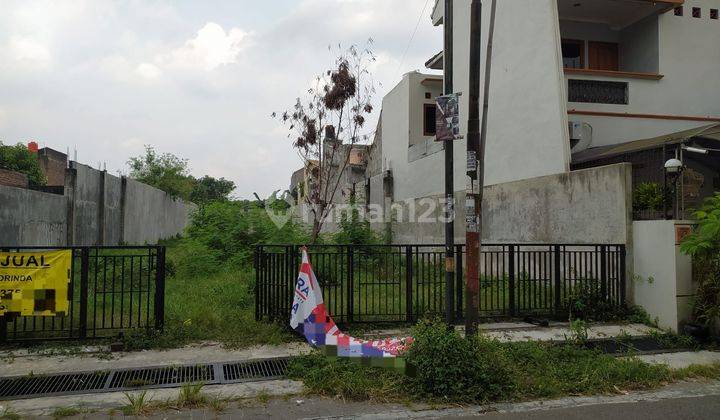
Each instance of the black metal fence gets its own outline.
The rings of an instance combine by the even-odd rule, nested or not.
[[[413,322],[425,316],[440,315],[445,312],[445,254],[442,245],[396,245],[360,246],[318,245],[309,247],[308,252],[328,309],[337,323],[364,323]],[[573,293],[583,290],[617,308],[624,306],[626,278],[625,245],[553,245],[504,244],[484,246],[480,255],[479,304],[481,318],[497,318],[536,315],[565,316],[568,311],[568,301]],[[255,256],[256,280],[256,319],[288,320],[301,256],[300,247],[292,245],[261,245],[256,248]],[[465,246],[460,244],[456,248],[456,274],[452,292],[453,306],[458,321],[464,318],[465,302]]]
[[[0,342],[11,341],[100,338],[116,336],[123,331],[142,328],[162,330],[164,323],[165,264],[165,247],[156,246],[80,247],[0,247],[1,252],[27,252],[33,250],[72,250],[71,280],[69,286],[69,311],[66,316],[46,317],[0,317]]]

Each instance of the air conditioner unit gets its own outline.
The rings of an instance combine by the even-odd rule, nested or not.
[[[571,153],[576,153],[589,148],[592,144],[592,140],[593,132],[592,127],[588,123],[572,121],[568,124],[571,149]]]

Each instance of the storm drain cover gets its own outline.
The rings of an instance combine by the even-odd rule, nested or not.
[[[175,366],[164,366],[114,370],[99,372],[67,373],[0,378],[0,400],[19,399],[47,396],[54,396],[134,390],[140,389],[177,387],[189,383],[201,383],[207,385],[224,384],[277,379],[285,376],[290,358],[275,358],[237,362]]]
[[[284,376],[287,370],[288,364],[288,359],[270,359],[250,362],[227,364],[223,365],[223,373],[225,381],[230,382],[236,382],[249,381],[266,378],[271,379],[278,378]]]
[[[106,372],[100,372],[96,373],[63,374],[44,376],[30,376],[0,379],[0,399],[6,399],[9,397],[54,394],[77,393],[101,389],[105,386],[109,374]]]

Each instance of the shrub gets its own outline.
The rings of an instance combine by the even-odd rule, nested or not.
[[[454,330],[439,322],[421,322],[413,330],[414,341],[407,352],[407,360],[412,370],[412,382],[420,393],[429,396],[457,402],[482,402],[505,398],[511,393],[514,386],[511,369],[499,343],[479,336],[464,339]]]
[[[379,402],[386,402],[404,399],[404,395],[408,390],[405,377],[397,372],[376,368],[368,368],[346,359],[329,358],[318,352],[291,360],[289,367],[288,376],[294,379],[302,379],[306,388],[311,392],[315,394],[333,397],[341,397],[348,400],[361,401],[369,400]]]
[[[694,310],[694,315],[697,321],[709,327],[713,325],[720,316],[720,192],[708,198],[694,216],[698,224],[693,233],[685,238],[681,245],[681,251],[693,257],[693,267],[694,279],[699,283]]]
[[[580,319],[588,321],[605,321],[613,319],[620,315],[620,313],[615,305],[603,296],[601,281],[594,279],[585,279],[574,286],[566,299],[566,305],[570,312],[571,319]]]
[[[291,221],[281,227],[276,226],[263,208],[256,203],[236,201],[224,202],[219,201],[207,204],[194,213],[188,232],[189,238],[206,247],[217,252],[217,257],[222,260],[234,264],[248,264],[252,259],[255,245],[262,243],[300,243],[307,242],[308,236],[300,227]]]
[[[648,183],[640,183],[635,189],[633,193],[633,208],[636,212],[645,210],[662,211],[664,208],[666,194],[663,187],[659,183],[650,182]]]
[[[369,245],[382,243],[382,239],[371,227],[367,218],[361,216],[358,208],[353,198],[350,203],[350,209],[342,211],[338,232],[334,234],[333,238],[335,243],[344,245],[348,244],[355,245]]]

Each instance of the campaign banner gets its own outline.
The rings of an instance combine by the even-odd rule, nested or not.
[[[436,97],[436,103],[437,107],[436,116],[436,141],[444,142],[457,140],[463,138],[460,134],[460,122],[459,93]]]
[[[326,355],[331,356],[355,359],[366,359],[371,366],[405,369],[404,360],[397,359],[412,342],[412,338],[393,338],[374,340],[367,340],[357,339],[341,332],[328,312],[324,302],[322,292],[309,260],[307,251],[303,249],[301,266],[294,293],[294,300],[291,308],[290,327],[305,337],[309,344],[315,347],[324,349]]]
[[[72,250],[61,250],[59,251],[13,252],[0,252],[0,316],[65,316],[69,310],[69,284],[71,276],[72,258]]]

